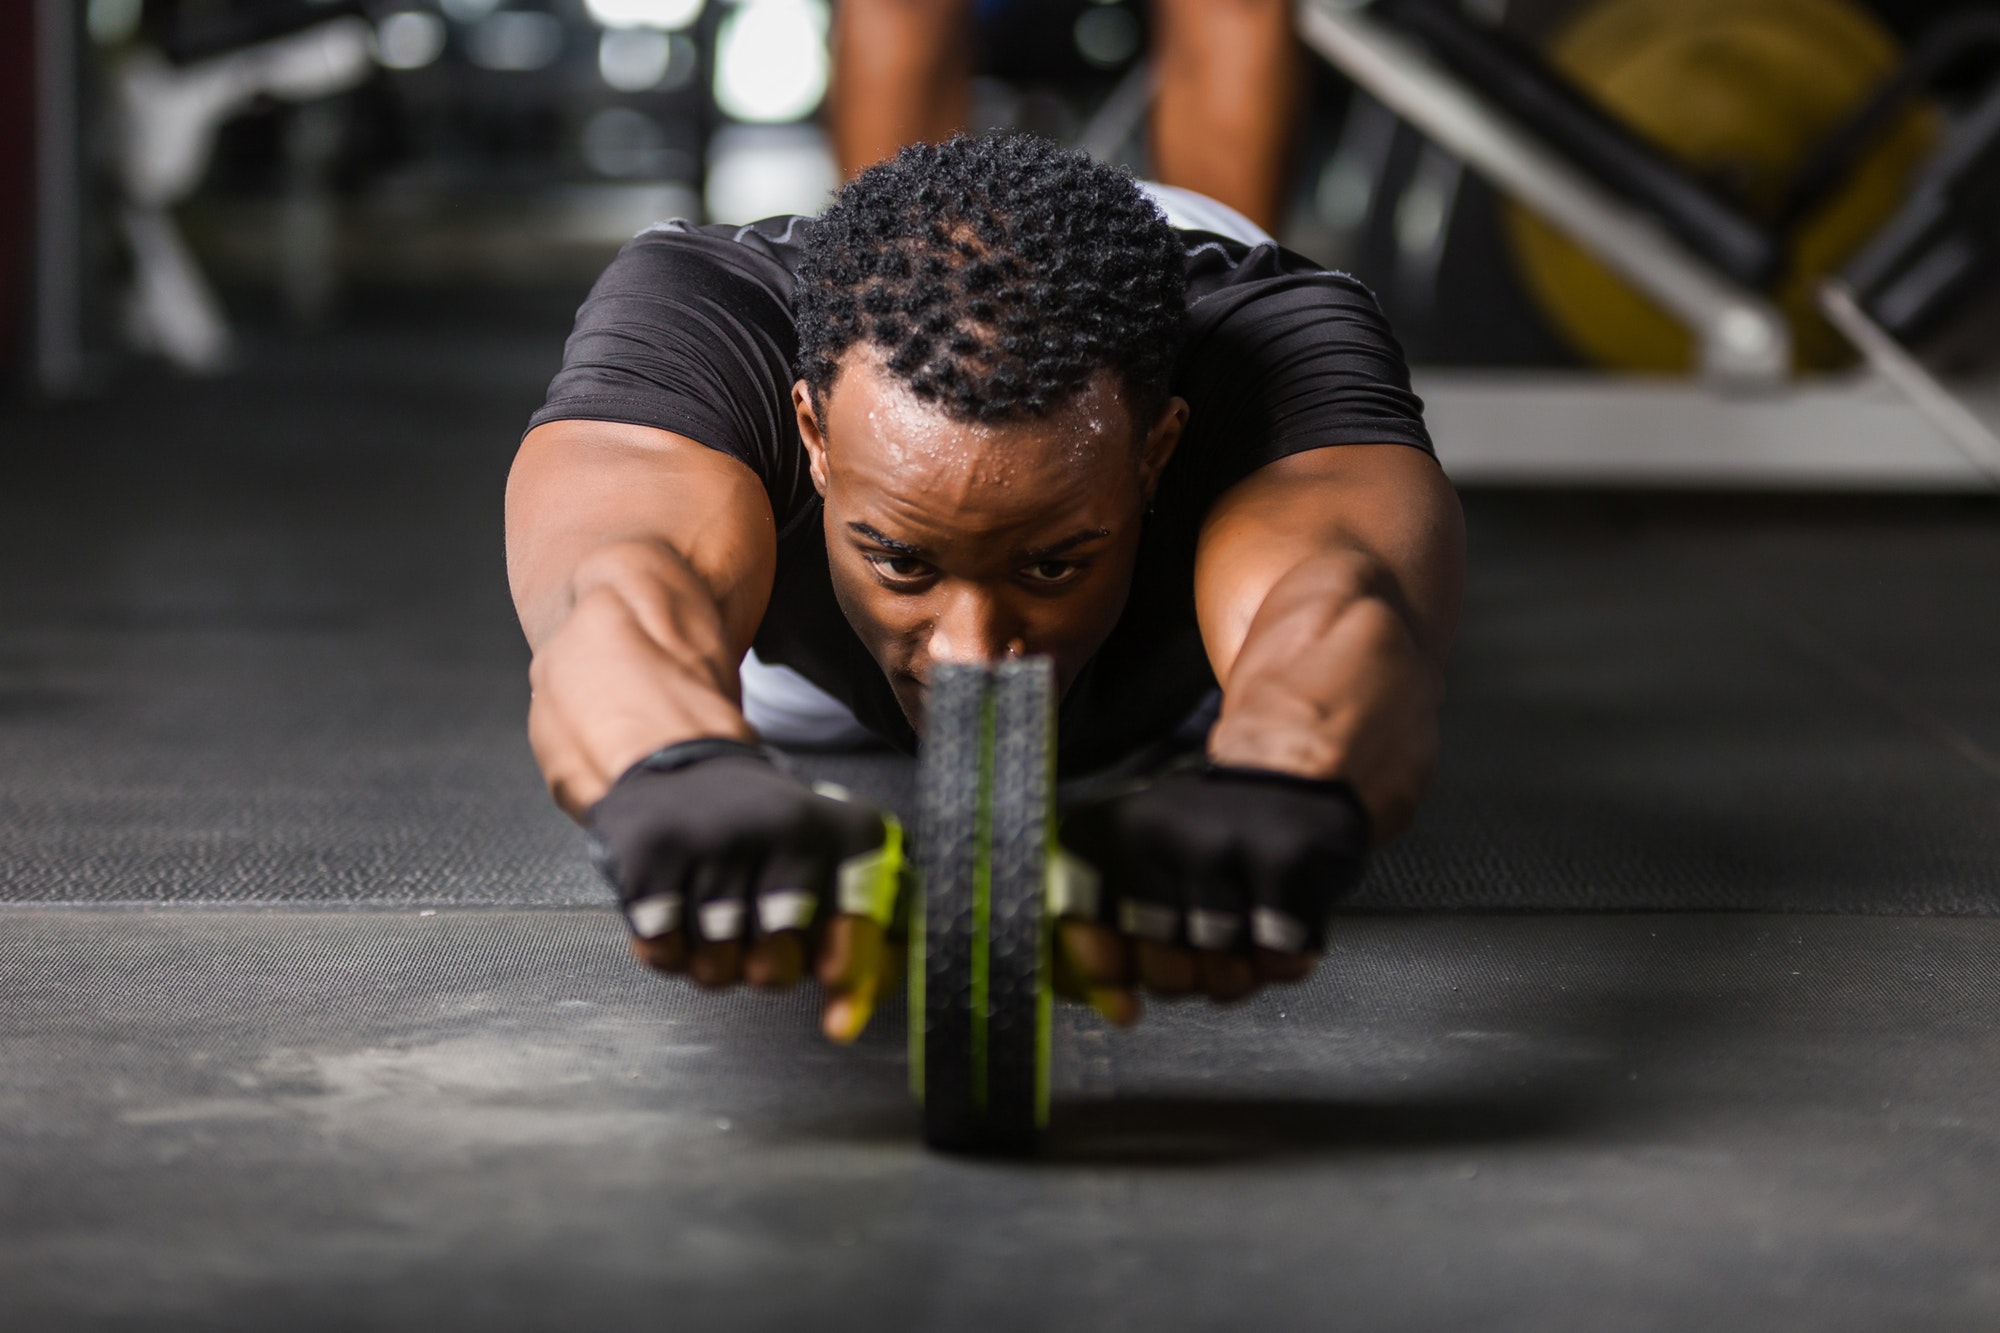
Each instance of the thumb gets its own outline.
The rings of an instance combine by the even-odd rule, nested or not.
[[[822,1031],[828,1039],[843,1045],[859,1038],[873,1014],[884,984],[887,948],[883,927],[867,917],[843,914],[835,918],[827,928],[816,971],[827,996],[822,1015]]]

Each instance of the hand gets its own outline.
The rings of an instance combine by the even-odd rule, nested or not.
[[[1166,997],[1201,993],[1222,1002],[1244,998],[1268,982],[1298,980],[1309,974],[1322,947],[1329,908],[1360,881],[1370,837],[1368,817],[1350,787],[1267,770],[1212,767],[1167,775],[1147,785],[1091,801],[1064,818],[1061,833],[1063,844],[1097,870],[1096,892],[1069,893],[1058,904],[1058,986],[1121,1026],[1137,1020],[1136,984]]]
[[[599,869],[616,889],[640,960],[665,972],[686,974],[703,987],[723,988],[742,981],[766,990],[787,988],[803,978],[809,962],[828,995],[821,1027],[833,1041],[850,1042],[863,1030],[894,965],[883,936],[893,911],[901,829],[882,813],[831,788],[810,789],[777,768],[766,751],[740,742],[711,737],[667,748],[631,767],[589,811],[588,825]],[[824,906],[833,910],[824,930],[815,930]]]

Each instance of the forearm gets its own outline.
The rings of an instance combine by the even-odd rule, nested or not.
[[[737,665],[747,644],[735,643],[713,591],[678,554],[662,544],[636,541],[607,545],[579,562],[563,590],[567,610],[556,629],[537,644],[531,670],[530,739],[553,798],[571,816],[579,818],[630,765],[658,748],[698,736],[755,737],[740,709]]]
[[[774,524],[761,482],[745,465],[686,438],[644,427],[587,421],[557,421],[538,427],[525,437],[510,475],[507,496],[507,562],[517,613],[532,650],[530,738],[553,796],[566,812],[579,817],[635,760],[663,746],[699,735],[750,736],[738,706],[737,666],[762,620],[775,563]]]
[[[1271,585],[1249,626],[1225,683],[1223,710],[1208,744],[1215,762],[1348,780],[1369,811],[1378,840],[1393,836],[1410,820],[1435,768],[1443,664],[1422,647],[1413,617],[1387,567],[1363,552],[1333,551],[1306,557]]]

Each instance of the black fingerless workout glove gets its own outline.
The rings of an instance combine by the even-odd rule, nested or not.
[[[810,926],[823,902],[887,925],[893,915],[902,848],[901,828],[893,818],[826,783],[809,788],[783,770],[774,751],[740,741],[707,737],[670,746],[636,763],[588,812],[593,861],[616,891],[631,932],[648,940],[684,928],[693,943],[730,941]]]
[[[1098,872],[1095,885],[1073,873],[1057,882],[1057,912],[1104,921],[1138,938],[1203,949],[1244,951],[1254,946],[1290,953],[1319,952],[1331,908],[1360,882],[1372,836],[1366,811],[1348,783],[1308,779],[1276,771],[1211,765],[1170,775],[1087,802],[1070,813],[1061,824],[1061,842]]]

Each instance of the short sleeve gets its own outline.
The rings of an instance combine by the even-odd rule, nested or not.
[[[1355,280],[1268,245],[1243,252],[1240,247],[1199,246],[1190,266],[1189,340],[1177,375],[1178,390],[1191,406],[1185,447],[1211,496],[1273,460],[1328,445],[1399,443],[1434,453],[1399,344],[1371,293]],[[1216,251],[1212,267],[1198,251]]]
[[[781,533],[810,514],[815,497],[789,400],[797,341],[792,311],[793,278],[782,249],[746,229],[699,228],[668,222],[643,233],[625,245],[597,281],[579,311],[561,365],[529,427],[567,418],[612,421],[649,426],[683,435],[747,464],[764,482]]]

